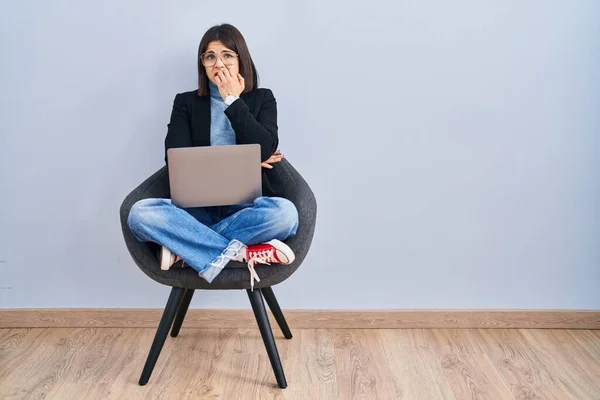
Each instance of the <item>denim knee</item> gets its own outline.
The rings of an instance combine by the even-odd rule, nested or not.
[[[154,212],[155,207],[162,205],[163,199],[148,198],[137,201],[131,208],[128,216],[127,223],[130,229],[135,232],[140,232],[145,227],[156,224],[157,220],[159,217],[156,212]]]
[[[279,197],[263,197],[259,200],[262,206],[269,210],[269,214],[272,221],[276,223],[278,231],[286,233],[286,236],[290,236],[295,234],[297,230],[299,217],[298,216],[298,212],[294,203],[287,199]]]

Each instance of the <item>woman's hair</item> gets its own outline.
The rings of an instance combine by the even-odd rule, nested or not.
[[[209,80],[205,68],[202,63],[201,54],[205,52],[210,42],[214,41],[218,41],[222,42],[224,46],[232,50],[238,54],[239,72],[245,80],[245,88],[243,92],[247,92],[258,87],[259,82],[257,71],[244,38],[239,30],[230,24],[220,24],[212,27],[205,33],[200,42],[198,50],[198,67],[199,85],[198,94],[205,97],[209,92]]]

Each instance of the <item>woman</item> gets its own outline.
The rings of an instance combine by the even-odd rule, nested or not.
[[[133,205],[128,218],[128,225],[138,240],[155,242],[161,245],[161,269],[168,269],[179,260],[192,267],[206,280],[211,283],[230,260],[246,262],[250,271],[251,287],[260,280],[254,269],[254,263],[275,264],[288,264],[294,261],[294,252],[282,241],[296,234],[298,223],[298,213],[293,203],[281,197],[282,185],[271,172],[283,157],[278,150],[277,104],[271,90],[258,87],[258,75],[243,36],[236,28],[228,24],[211,27],[200,41],[198,56],[199,89],[193,91],[176,94],[165,140],[165,161],[167,161],[166,149],[177,147],[247,144],[260,143],[261,151],[263,196],[249,204],[229,206],[188,208],[184,209],[174,206],[169,199],[144,199]]]

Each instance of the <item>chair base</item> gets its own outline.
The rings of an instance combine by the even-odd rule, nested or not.
[[[266,349],[279,387],[286,388],[287,383],[263,299],[263,295],[286,339],[292,339],[292,334],[281,310],[271,287],[261,289],[247,290],[250,302]],[[173,287],[160,321],[138,385],[147,385],[165,341],[170,331],[172,337],[177,337],[179,333],[195,290]]]

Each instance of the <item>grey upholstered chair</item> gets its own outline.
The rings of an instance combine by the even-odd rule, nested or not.
[[[254,267],[262,280],[254,284],[254,291],[250,291],[250,276],[246,264],[231,261],[226,267],[210,284],[202,278],[191,268],[179,268],[175,266],[168,270],[161,270],[159,266],[158,253],[159,246],[154,243],[144,243],[137,241],[129,229],[127,222],[130,209],[137,201],[147,198],[170,198],[167,167],[161,168],[131,192],[122,203],[120,210],[121,225],[126,245],[133,260],[144,273],[156,282],[172,287],[140,379],[138,384],[145,385],[148,381],[169,332],[173,338],[178,335],[195,289],[218,290],[246,289],[279,387],[285,388],[287,384],[263,300],[263,295],[285,337],[291,339],[292,335],[271,287],[290,277],[302,263],[308,253],[313,237],[316,221],[317,206],[313,192],[307,183],[285,158],[272,171],[276,177],[284,182],[285,192],[283,196],[294,203],[299,213],[299,223],[297,234],[285,242],[294,250],[296,257],[291,265],[258,265]]]

